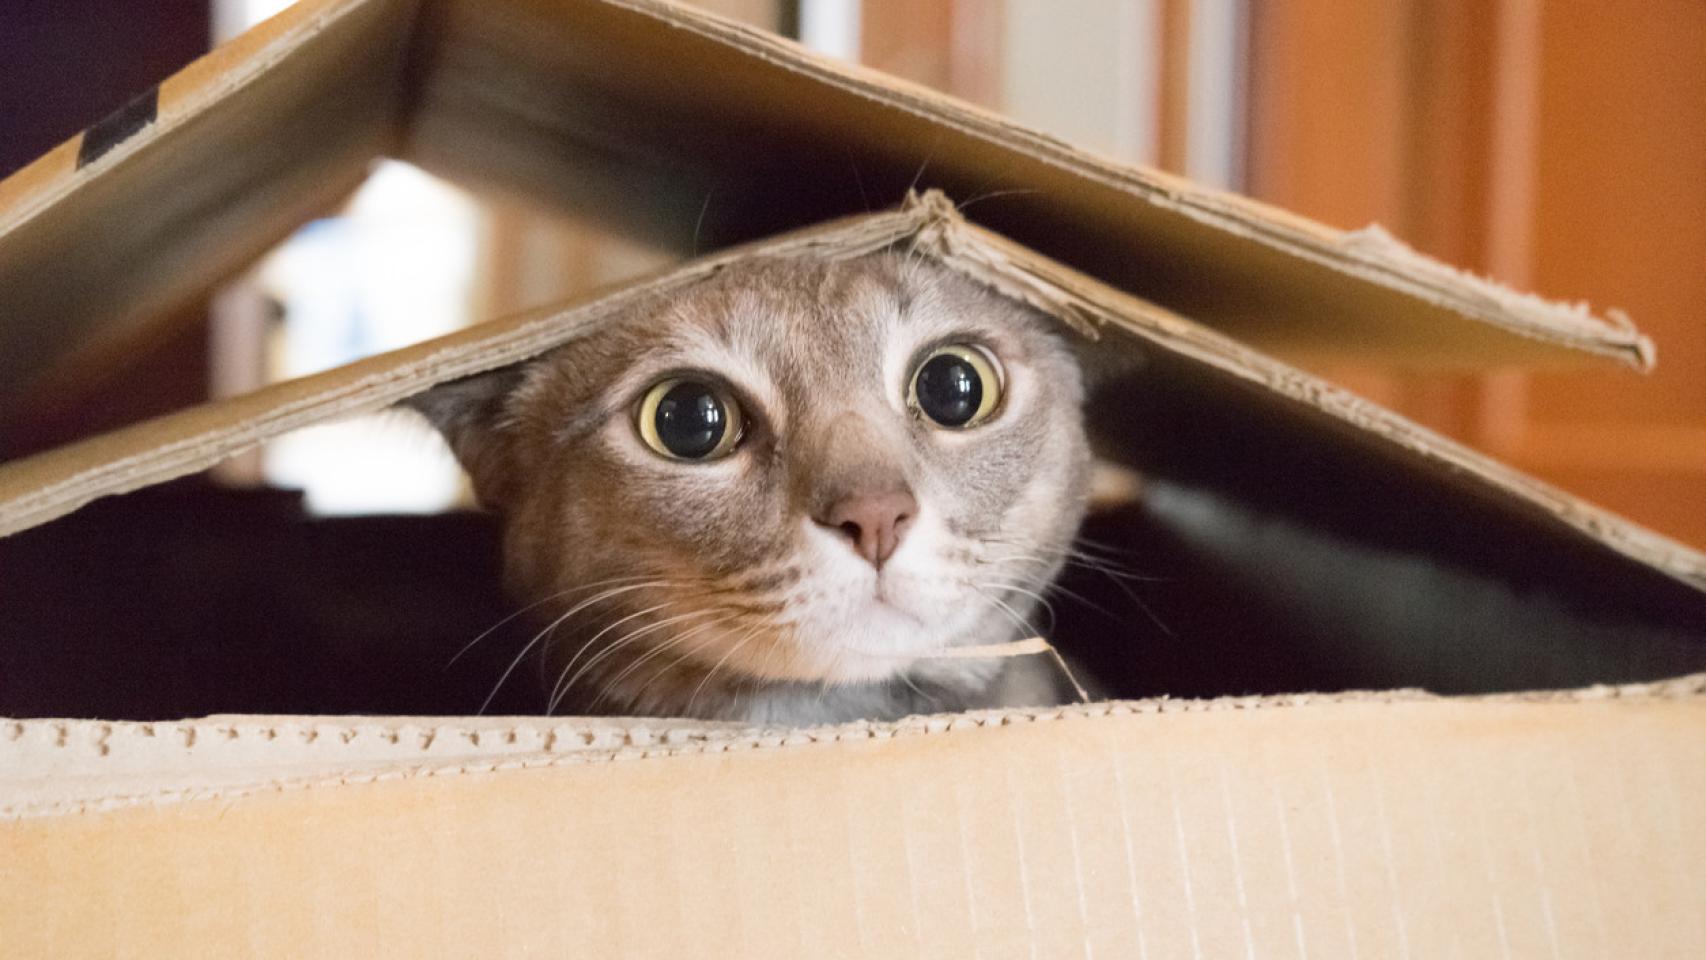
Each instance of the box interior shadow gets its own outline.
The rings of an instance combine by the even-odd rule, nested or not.
[[[1520,512],[1466,479],[1422,470],[1361,430],[1276,414],[1272,396],[1238,379],[1157,351],[1092,396],[1085,414],[1104,456],[1140,470],[1144,482],[1137,502],[1093,514],[1038,626],[1114,697],[1203,697],[1257,693],[1420,687],[1442,693],[1509,691],[1657,679],[1706,669],[1706,595],[1541,515]],[[312,519],[293,492],[230,490],[198,475],[113,499],[0,541],[0,716],[153,720],[214,714],[472,714],[539,626],[523,616],[490,630],[519,606],[502,596],[496,523],[481,513]],[[542,678],[531,665],[515,671],[486,708],[488,713],[539,714],[546,703]]]

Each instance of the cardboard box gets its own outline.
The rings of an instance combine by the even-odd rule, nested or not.
[[[1706,601],[1706,558],[1471,452],[1306,374],[1297,364],[1354,351],[1455,366],[1604,357],[1644,367],[1652,350],[1626,322],[1514,294],[1414,255],[1374,231],[1345,235],[1253,203],[1096,158],[923,90],[813,57],[784,42],[698,13],[644,0],[323,0],[295,8],[166,81],[155,96],[0,184],[0,382],[9,384],[89,339],[146,335],[151,319],[240,264],[387,153],[603,218],[615,226],[686,247],[707,188],[728,198],[706,222],[710,254],[618,291],[522,315],[0,466],[0,534],[49,538],[89,502],[188,475],[300,425],[386,406],[431,384],[516,361],[583,333],[629,300],[756,254],[841,257],[902,245],[1038,307],[1084,335],[1086,358],[1135,357],[1148,418],[1094,416],[1100,454],[1151,471],[1169,458],[1206,485],[1253,497],[1245,471],[1294,519],[1376,530],[1395,548],[1486,573],[1528,593],[1572,596],[1613,625],[1588,651],[1553,649],[1513,621],[1509,662],[1472,654],[1433,687],[1510,690],[1524,678],[1646,682],[1558,692],[1441,697],[1411,691],[1133,701],[790,731],[674,721],[236,716],[160,722],[0,720],[0,952],[10,955],[595,955],[1688,956],[1706,941],[1706,679]],[[854,156],[868,195],[897,199],[914,177],[962,197],[999,177],[1041,189],[969,222],[938,192],[867,214],[854,185],[806,174]],[[1265,664],[1274,627],[1251,618],[1218,654]],[[1415,676],[1399,650],[1351,652],[1326,648],[1326,661],[1368,659],[1366,676]],[[45,663],[74,637],[42,636],[18,663]],[[1103,656],[1139,663],[1122,629],[1105,628]],[[1474,526],[1474,536],[1441,536],[1438,524]]]

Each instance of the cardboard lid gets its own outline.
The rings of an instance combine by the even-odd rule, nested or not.
[[[992,114],[904,82],[814,55],[783,38],[655,0],[307,0],[182,70],[117,114],[0,183],[0,392],[93,341],[132,333],[243,264],[354,185],[376,155],[396,155],[467,183],[488,185],[585,214],[684,251],[725,245],[892,203],[911,185],[942,187],[960,201],[1009,190],[974,207],[977,219],[1033,249],[1254,346],[1299,362],[1327,356],[1377,356],[1386,362],[1481,366],[1604,356],[1641,369],[1651,363],[1651,345],[1621,316],[1521,295],[1418,256],[1377,230],[1343,233],[1243,198],[1097,157]]]
[[[854,257],[900,244],[1050,314],[1087,337],[1106,341],[1095,349],[1160,351],[1183,369],[1244,386],[1279,424],[1377,452],[1395,475],[1431,485],[1466,485],[1501,509],[1601,550],[1622,556],[1699,590],[1706,590],[1706,556],[1581,501],[1153,303],[1133,297],[965,220],[941,194],[913,195],[901,210],[857,216],[701,258],[606,295],[475,326],[444,337],[218,402],[203,405],[0,466],[0,536],[45,523],[96,498],[134,490],[204,469],[286,431],[336,417],[381,409],[432,385],[534,356],[585,332],[635,299],[695,281],[739,258],[754,256]]]
[[[1706,862],[1706,681],[1696,676],[1658,685],[1500,698],[1445,699],[1409,694],[1129,702],[784,731],[666,722],[239,717],[177,723],[0,722],[0,920],[10,955],[597,956],[1689,956],[1699,945],[1701,864]]]

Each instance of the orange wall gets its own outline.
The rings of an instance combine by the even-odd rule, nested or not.
[[[1706,548],[1706,205],[1706,5],[1688,0],[1644,0],[1639,4],[1600,4],[1567,0],[1266,0],[1252,5],[1249,190],[1263,198],[1345,227],[1379,221],[1427,252],[1554,297],[1625,309],[1659,344],[1660,367],[1647,378],[1621,370],[1444,377],[1371,367],[1327,371],[1383,403],[1670,535]]]

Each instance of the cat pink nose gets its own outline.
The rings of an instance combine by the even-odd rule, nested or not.
[[[819,517],[815,518],[820,525],[842,532],[862,557],[879,569],[894,552],[918,510],[917,502],[910,492],[903,490],[892,490],[884,493],[855,493],[844,496],[835,502]]]

